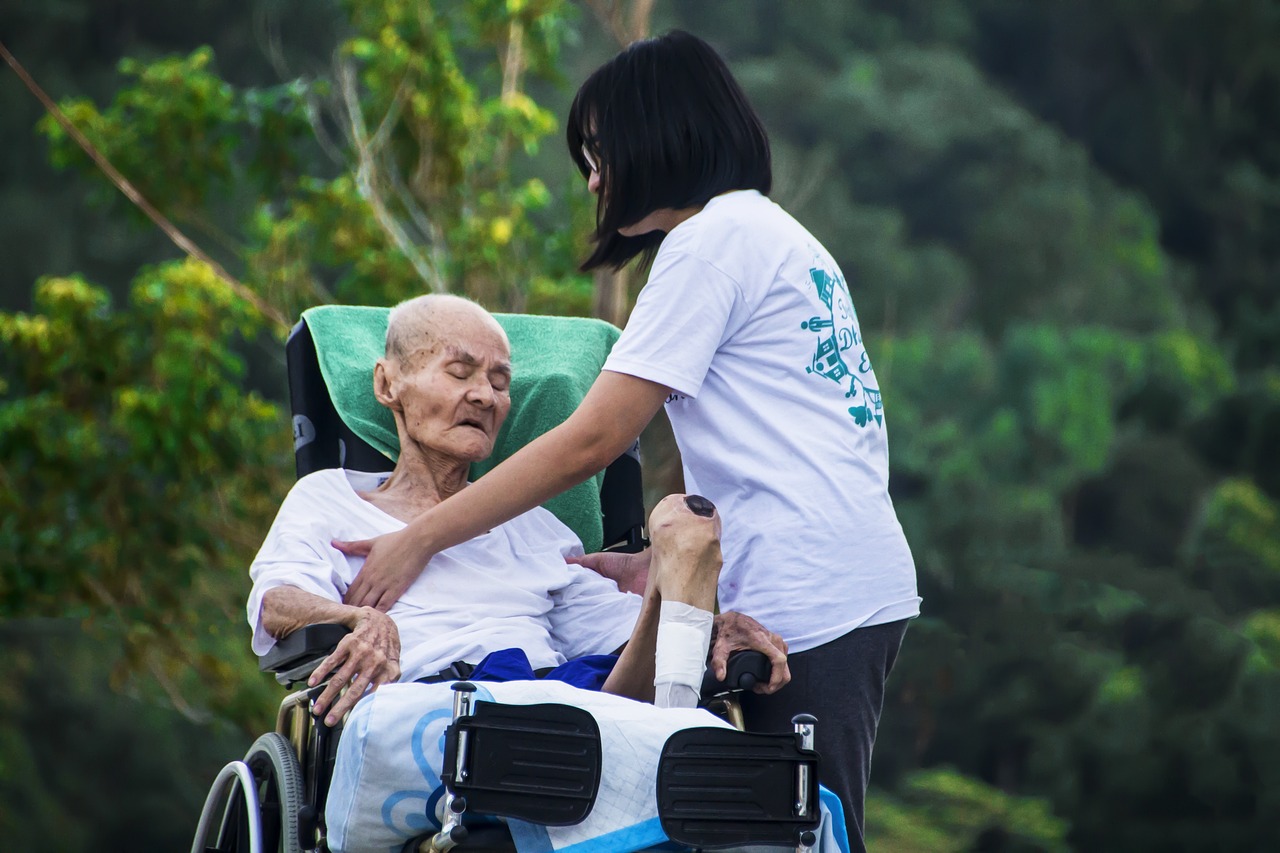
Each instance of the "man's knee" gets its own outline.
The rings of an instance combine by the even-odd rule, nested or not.
[[[721,525],[719,515],[711,501],[696,495],[672,494],[661,500],[650,515],[649,530],[655,557],[659,560],[660,572],[678,572],[684,576],[716,581],[722,562],[720,543]]]

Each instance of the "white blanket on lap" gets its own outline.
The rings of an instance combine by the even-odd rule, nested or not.
[[[408,839],[438,828],[436,808],[444,793],[440,781],[444,731],[451,721],[453,692],[448,684],[388,684],[360,702],[350,715],[340,741],[326,812],[329,847],[335,853],[378,851],[397,853]],[[477,683],[476,700],[520,704],[555,702],[583,707],[597,719],[602,739],[602,780],[595,805],[585,822],[567,827],[545,827],[510,821],[512,833],[519,853],[627,853],[667,841],[657,815],[655,780],[661,748],[670,735],[681,728],[728,725],[705,710],[662,709],[608,694],[585,691],[553,680],[499,683]],[[845,847],[830,837],[831,853]]]

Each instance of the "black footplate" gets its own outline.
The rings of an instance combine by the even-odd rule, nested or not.
[[[657,785],[658,809],[663,829],[671,840],[694,848],[713,848],[753,844],[799,847],[811,845],[820,820],[817,774],[819,757],[815,750],[801,748],[799,734],[758,734],[718,728],[697,728],[678,731],[666,741],[659,763]]]
[[[461,718],[447,729],[442,780],[456,795],[465,798],[467,811],[559,826],[580,823],[590,812],[596,799],[601,772],[602,756],[599,727],[592,715],[583,709],[560,704],[510,705],[478,701],[472,714]]]

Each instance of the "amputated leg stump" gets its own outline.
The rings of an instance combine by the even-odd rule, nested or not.
[[[655,653],[655,704],[664,707],[696,707],[710,642],[718,578],[722,562],[720,546],[720,520],[713,504],[703,497],[694,495],[672,495],[663,499],[651,513],[649,525],[652,551],[649,580],[650,588],[661,601]]]

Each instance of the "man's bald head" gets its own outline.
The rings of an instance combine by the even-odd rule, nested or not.
[[[393,308],[388,317],[385,351],[386,358],[406,363],[416,352],[433,351],[439,346],[458,343],[457,338],[463,329],[474,329],[477,323],[497,332],[502,339],[506,340],[505,332],[489,312],[471,300],[451,294],[426,294],[402,302]]]
[[[450,470],[465,482],[466,466],[489,456],[510,407],[511,366],[509,341],[497,320],[477,303],[452,295],[424,295],[397,305],[389,314],[385,356],[376,361],[373,372],[373,393],[378,402],[392,411],[402,452],[396,467],[425,465],[427,470]]]

